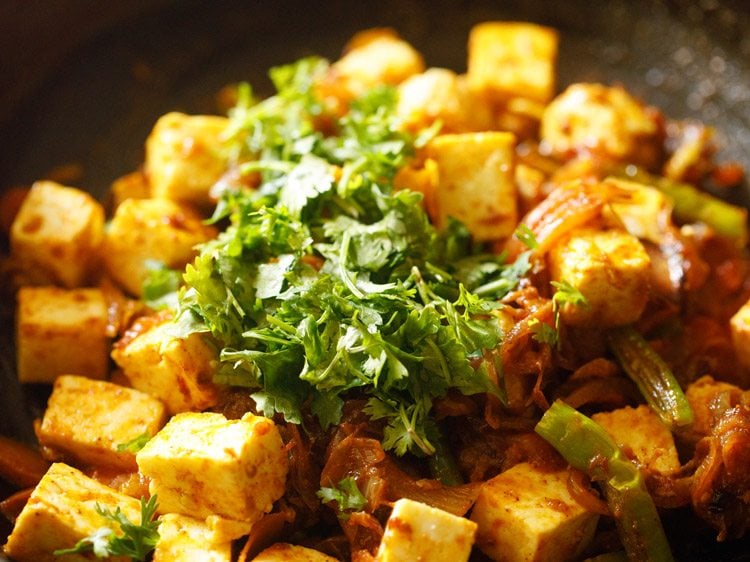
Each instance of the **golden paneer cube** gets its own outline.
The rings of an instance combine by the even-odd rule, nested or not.
[[[577,154],[589,154],[623,160],[648,167],[652,166],[660,156],[660,137],[657,117],[621,87],[611,87],[594,83],[578,83],[570,86],[547,106],[542,117],[540,135],[542,141],[552,153],[567,159]]]
[[[124,201],[128,199],[145,199],[151,197],[151,190],[147,176],[140,170],[125,175],[118,178],[113,182],[110,188],[112,209],[116,209]]]
[[[424,62],[421,55],[407,42],[390,29],[378,28],[357,33],[347,44],[344,55],[331,66],[329,70],[316,84],[316,91],[320,98],[327,102],[336,112],[345,112],[348,101],[360,96],[370,89],[381,84],[397,85],[407,78],[424,70]]]
[[[654,472],[667,473],[677,470],[680,466],[678,455],[672,434],[648,405],[641,405],[637,408],[627,407],[621,408],[608,412],[597,413],[592,416],[594,420],[605,429],[618,445],[628,456],[632,456],[639,464]]]
[[[40,444],[79,464],[95,467],[108,467],[131,471],[137,470],[134,453],[127,450],[118,451],[118,445],[124,445],[144,435],[150,437],[157,433],[166,421],[166,409],[160,401],[142,392],[104,381],[97,381],[75,375],[62,375],[56,379],[42,422],[37,431]]]
[[[735,352],[741,364],[746,368],[750,369],[750,299],[731,317],[730,324],[732,340]]]
[[[132,295],[141,296],[143,283],[147,279],[150,267],[157,263],[175,269],[181,269],[196,256],[196,245],[207,241],[216,235],[215,229],[205,225],[197,214],[188,208],[166,199],[126,199],[116,210],[114,216],[106,229],[103,247],[103,260],[107,274]]]
[[[217,350],[200,333],[194,333],[185,338],[177,337],[171,334],[172,324],[168,321],[164,321],[145,329],[134,337],[117,342],[111,356],[121,368],[134,388],[157,398],[164,402],[170,414],[187,411],[203,410],[217,404],[219,389],[212,381],[218,362]]]
[[[216,543],[212,540],[211,532],[203,521],[184,515],[169,513],[160,517],[159,533],[160,537],[153,554],[153,562],[181,562],[185,561],[216,562],[232,562],[232,546],[231,541]]]
[[[78,470],[63,463],[54,463],[49,469],[32,493],[16,522],[3,551],[16,562],[55,562],[59,561],[82,562],[91,560],[91,555],[68,555],[62,558],[53,554],[55,550],[74,547],[77,542],[103,527],[110,527],[118,534],[120,527],[97,512],[96,505],[114,512],[119,507],[126,517],[135,524],[141,521],[140,501],[116,492],[110,488],[88,477]],[[110,561],[126,562],[129,557],[110,557]]]
[[[158,120],[146,142],[145,170],[151,187],[151,196],[155,198],[164,198],[205,208],[211,206],[210,189],[228,168],[228,157],[221,137],[228,125],[228,119],[220,116],[190,115],[171,111]]]
[[[485,22],[473,27],[469,35],[467,75],[471,89],[491,100],[501,102],[513,97],[522,97],[545,103],[554,96],[558,42],[558,35],[553,29],[529,23],[507,22]]]
[[[21,383],[52,383],[58,375],[73,373],[96,379],[103,379],[108,373],[109,340],[106,333],[108,320],[107,304],[101,290],[92,288],[72,289],[68,290],[55,287],[26,287],[20,289],[17,295],[16,328],[17,372]]]
[[[161,513],[177,513],[203,519],[213,515],[235,520],[253,522],[272,509],[273,503],[283,495],[288,467],[288,459],[278,429],[271,419],[247,414],[238,420],[228,420],[220,413],[184,413],[174,416],[160,432],[146,444],[136,457],[140,472],[150,480],[150,493],[158,495]]]
[[[102,206],[88,194],[76,188],[66,187],[51,181],[39,181],[34,184],[24,201],[11,227],[10,242],[12,255],[26,276],[39,284],[51,283],[70,288],[80,287],[90,281],[100,256],[100,247],[103,238],[104,214]]]
[[[553,281],[568,283],[580,291],[586,299],[588,306],[572,303],[565,303],[560,310],[563,322],[570,325],[611,327],[635,322],[641,315],[648,299],[650,259],[645,249],[638,239],[623,230],[611,230],[601,231],[588,228],[574,230],[571,235],[553,247],[549,255],[550,268]]]
[[[426,148],[426,154],[436,162],[438,169],[438,184],[434,196],[435,211],[436,215],[432,217],[438,228],[444,228],[451,216],[464,222],[476,240],[481,241],[499,240],[512,235],[518,220],[517,194],[514,182],[514,155],[515,139],[512,134],[504,132],[485,132],[481,133],[450,134],[440,135],[431,141]]]
[[[398,102],[396,112],[405,130],[416,131],[430,126],[436,121],[441,120],[441,133],[459,133],[473,131],[487,130],[491,128],[493,117],[491,108],[484,100],[473,95],[469,89],[465,77],[459,76],[451,70],[440,68],[429,68],[425,72],[411,76],[398,86]]]
[[[337,559],[324,554],[316,550],[297,545],[285,543],[278,543],[260,552],[251,562],[336,562]]]
[[[507,562],[556,562],[574,559],[587,545],[594,533],[599,516],[587,511],[571,496],[568,485],[568,471],[545,471],[527,463],[521,463],[491,479],[484,484],[472,512],[471,519],[478,524],[476,545],[493,560]]]
[[[385,531],[375,558],[375,562],[398,562],[408,560],[422,560],[434,562],[466,562],[469,558],[474,541],[477,525],[469,520],[419,502],[404,498],[396,501],[387,523]]]

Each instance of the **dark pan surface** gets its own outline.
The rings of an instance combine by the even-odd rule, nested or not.
[[[71,0],[42,8],[40,3],[6,3],[0,2],[0,189],[30,183],[59,165],[79,163],[84,173],[76,184],[102,197],[113,179],[136,168],[141,163],[143,142],[158,116],[172,109],[195,113],[216,111],[215,94],[226,83],[247,80],[261,93],[269,93],[266,68],[315,53],[336,59],[345,41],[356,31],[373,26],[392,26],[424,54],[428,65],[465,70],[467,32],[474,23],[494,19],[534,21],[560,30],[559,87],[575,81],[618,82],[671,117],[694,118],[715,125],[722,137],[722,159],[739,161],[750,171],[750,9],[745,1],[702,0],[698,2],[645,0],[601,2],[578,0],[433,1],[405,0],[311,2],[302,0],[229,2],[159,0],[106,3],[90,0]],[[0,433],[33,442],[32,420],[42,412],[48,389],[31,387],[21,388],[15,381],[11,306],[0,307]],[[690,529],[677,520],[667,523],[679,560],[750,560],[750,540],[714,547],[710,535]],[[733,202],[750,203],[748,182],[728,196]]]

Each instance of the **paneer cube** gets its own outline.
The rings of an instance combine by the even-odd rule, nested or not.
[[[405,129],[412,131],[431,126],[435,121],[440,120],[442,124],[441,133],[458,133],[490,129],[493,121],[492,109],[484,100],[473,95],[469,89],[465,78],[448,69],[438,68],[429,68],[425,72],[411,76],[398,86],[398,97],[397,114],[401,120]]]
[[[638,239],[626,232],[616,229],[603,231],[586,228],[574,230],[570,236],[553,247],[549,255],[552,280],[568,283],[580,291],[587,300],[588,306],[568,302],[561,307],[561,317],[564,323],[576,326],[599,326],[606,327],[623,325],[636,321],[643,311],[648,300],[650,259],[645,249]]]
[[[578,83],[570,86],[547,106],[542,117],[540,134],[542,140],[554,154],[567,159],[580,153],[623,160],[648,167],[654,166],[661,154],[660,131],[656,114],[650,111],[621,87],[612,87],[591,83]]]
[[[518,220],[517,195],[514,181],[515,149],[515,138],[512,134],[503,132],[485,132],[439,135],[426,146],[426,155],[437,163],[439,177],[434,199],[436,216],[432,217],[438,228],[444,228],[451,216],[464,222],[477,241],[492,241],[502,239],[512,235]]]
[[[334,112],[344,113],[349,101],[363,94],[369,89],[382,84],[397,85],[409,77],[424,70],[424,62],[422,56],[407,42],[390,29],[377,28],[364,31],[355,35],[346,46],[344,55],[331,66],[329,70],[316,84],[316,91],[320,98],[324,100]]]
[[[470,30],[468,50],[468,80],[472,89],[491,100],[501,102],[513,97],[522,97],[545,103],[554,96],[558,39],[557,33],[553,29],[529,23],[509,22],[486,22],[475,26]]]
[[[216,236],[215,229],[204,224],[201,218],[188,208],[166,199],[126,199],[117,209],[106,231],[103,247],[103,259],[107,274],[132,295],[141,296],[143,283],[148,278],[149,268],[156,264],[161,264],[174,269],[181,269],[195,257],[197,245]]]
[[[138,199],[146,199],[151,197],[151,190],[148,179],[144,172],[139,170],[125,175],[118,178],[113,182],[110,189],[112,209],[116,209],[124,201],[131,198]]]
[[[63,560],[73,562],[83,562],[91,560],[90,555],[69,555],[63,558],[53,555],[54,550],[71,548],[81,539],[92,534],[100,528],[109,526],[116,532],[120,531],[117,525],[97,512],[96,505],[114,512],[119,507],[126,517],[136,524],[141,520],[140,501],[119,493],[88,477],[78,470],[63,463],[54,463],[49,469],[32,493],[16,522],[3,551],[16,562],[52,562]],[[109,557],[110,562],[120,561],[125,562],[129,557]]]
[[[680,464],[677,451],[672,434],[648,405],[641,405],[637,408],[627,407],[621,408],[608,412],[602,412],[592,415],[593,419],[607,431],[617,444],[628,456],[632,456],[639,464],[654,472],[663,473],[669,473],[679,469]]]
[[[73,373],[96,379],[103,379],[108,373],[109,340],[106,331],[108,318],[106,301],[100,289],[76,289],[68,290],[55,287],[26,287],[20,289],[17,295],[16,326],[17,369],[20,383],[52,383],[58,375]]]
[[[316,550],[296,545],[285,543],[277,543],[261,552],[254,558],[252,562],[336,562],[336,559],[322,553]]]
[[[484,484],[473,510],[471,518],[478,525],[476,542],[478,547],[493,560],[508,562],[555,562],[574,559],[587,545],[593,536],[599,516],[589,512],[572,497],[568,488],[568,470],[547,472],[528,463],[521,463],[491,479]]]
[[[232,562],[232,546],[231,541],[215,543],[212,539],[210,530],[203,521],[183,515],[169,513],[161,516],[159,530],[160,537],[153,554],[153,562],[181,562],[186,561],[215,562]]]
[[[55,284],[70,288],[80,287],[89,282],[100,257],[100,247],[103,238],[104,214],[102,206],[88,194],[76,188],[66,187],[51,181],[40,181],[35,183],[25,199],[11,227],[10,242],[12,255],[26,276],[37,284]]]
[[[255,522],[272,509],[273,503],[283,495],[288,467],[287,456],[278,429],[270,419],[247,414],[238,420],[227,420],[221,413],[184,413],[174,416],[160,432],[146,444],[136,457],[140,472],[150,479],[150,492],[159,496],[160,512],[181,514],[203,519],[215,515],[239,521]]]
[[[78,463],[95,467],[108,467],[130,471],[137,471],[134,452],[126,450],[118,451],[118,445],[126,444],[143,435],[151,437],[166,423],[166,409],[160,401],[142,392],[104,381],[96,381],[83,377],[71,375],[57,377],[42,421],[37,432],[40,444]]]
[[[419,502],[404,498],[395,502],[392,512],[388,520],[382,540],[375,558],[376,562],[398,562],[406,560],[428,560],[432,562],[466,562],[469,558],[474,541],[477,525],[469,520]]]
[[[740,362],[745,368],[750,369],[750,299],[731,317],[730,324],[732,340],[736,355]]]
[[[228,154],[222,145],[221,136],[228,126],[228,119],[220,116],[190,115],[176,112],[172,112],[160,117],[148,138],[146,144],[145,170],[151,187],[151,196],[155,198],[163,198],[204,208],[210,207],[211,201],[209,194],[210,189],[228,168]]]
[[[145,326],[144,330],[131,339],[127,338],[116,343],[112,356],[134,388],[147,393],[164,402],[170,414],[187,411],[203,410],[217,404],[219,389],[212,381],[218,362],[217,350],[200,333],[194,333],[185,338],[177,337],[171,334],[172,326],[169,321],[162,321],[152,326]]]

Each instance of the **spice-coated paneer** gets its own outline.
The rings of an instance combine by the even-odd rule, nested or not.
[[[750,369],[750,299],[732,316],[730,323],[733,345],[738,358],[742,365],[746,368]]]
[[[252,562],[336,562],[336,559],[315,550],[301,546],[284,543],[278,543],[264,550],[255,557]]]
[[[226,117],[202,115],[188,115],[172,111],[158,120],[146,142],[145,169],[151,189],[151,197],[164,198],[205,208],[212,204],[209,195],[210,189],[225,172],[228,166],[227,153],[222,145],[222,134],[229,124]]]
[[[96,381],[83,377],[65,374],[56,379],[44,416],[37,433],[41,445],[81,464],[96,467],[108,467],[131,471],[137,470],[134,453],[128,450],[118,450],[118,445],[124,445],[142,436],[151,437],[166,423],[166,411],[163,403],[145,393],[108,382]]]
[[[499,240],[512,235],[518,221],[517,194],[514,182],[514,157],[515,136],[505,131],[439,135],[426,146],[426,154],[438,164],[438,183],[434,198],[436,216],[432,217],[439,228],[444,228],[451,216],[464,222],[477,241]]]
[[[221,413],[184,413],[174,416],[160,432],[146,444],[136,456],[140,472],[150,479],[150,493],[158,495],[161,512],[179,513],[202,519],[215,515],[234,520],[254,522],[271,510],[273,503],[283,495],[288,467],[287,454],[276,426],[271,419],[247,414],[238,420],[228,420]]]
[[[541,139],[554,154],[566,158],[579,154],[613,158],[651,167],[660,157],[660,130],[657,117],[621,87],[610,87],[593,83],[578,83],[570,86],[546,107],[541,122]]]
[[[20,289],[17,295],[16,330],[17,368],[19,380],[24,383],[52,383],[60,374],[73,373],[96,379],[105,378],[108,370],[109,341],[106,331],[108,319],[107,305],[101,290],[89,288],[67,290],[55,287],[26,287]]]
[[[509,22],[486,22],[473,27],[469,35],[467,75],[471,89],[489,100],[503,102],[510,98],[517,97],[528,98],[545,104],[554,95],[558,38],[553,29],[529,23]]]
[[[148,277],[150,267],[160,263],[170,268],[181,269],[196,256],[195,246],[214,237],[216,233],[214,228],[206,226],[198,215],[189,209],[167,199],[126,199],[117,209],[106,230],[103,251],[104,264],[108,275],[132,295],[141,296],[143,283]]]
[[[375,558],[376,562],[397,562],[405,560],[428,560],[434,562],[465,562],[469,559],[477,527],[472,521],[409,499],[401,499],[395,502],[392,512],[388,520],[382,540]]]
[[[216,349],[199,333],[194,333],[185,338],[177,337],[171,334],[172,325],[168,321],[149,326],[135,336],[116,343],[112,356],[134,388],[147,393],[164,402],[170,414],[186,411],[206,409],[216,404],[218,397],[218,388],[212,381],[218,360]]]
[[[670,431],[648,405],[642,405],[636,408],[628,407],[621,408],[608,412],[595,413],[592,418],[607,431],[621,449],[633,457],[641,465],[652,471],[662,473],[669,473],[678,469],[680,464],[673,437]]]
[[[110,526],[115,532],[119,532],[117,525],[97,512],[97,505],[114,512],[118,507],[131,522],[140,522],[141,510],[139,501],[114,490],[88,477],[78,470],[63,463],[54,463],[34,490],[19,517],[4,549],[5,553],[17,562],[55,562],[61,560],[73,562],[83,562],[91,560],[90,555],[68,555],[62,558],[53,554],[54,550],[72,548],[79,540],[92,534],[100,528]],[[128,557],[111,557],[107,560],[125,562]]]
[[[604,231],[582,228],[575,231],[566,239],[554,246],[549,255],[552,280],[568,282],[586,298],[587,306],[567,302],[561,309],[561,317],[565,323],[578,326],[599,326],[606,327],[623,325],[637,321],[644,309],[648,298],[650,259],[645,249],[638,239],[623,230],[608,230]]]
[[[554,562],[573,559],[588,544],[594,533],[598,519],[597,515],[587,511],[571,495],[568,484],[568,471],[545,471],[527,463],[521,463],[491,479],[485,483],[473,508],[471,519],[478,524],[476,544],[492,560],[507,562]]]
[[[216,543],[212,540],[211,531],[203,521],[184,515],[170,513],[160,516],[159,533],[160,537],[153,554],[153,562],[182,562],[186,561],[215,562],[232,562],[232,548],[231,541]]]
[[[90,281],[100,256],[100,247],[103,238],[104,214],[102,206],[88,194],[75,188],[63,186],[52,181],[38,181],[29,191],[12,225],[10,239],[12,254],[25,276],[37,284],[55,284],[70,288],[80,287]]]
[[[112,208],[116,209],[122,202],[128,199],[146,199],[151,197],[151,189],[147,177],[141,170],[124,175],[118,178],[112,183],[110,190]]]

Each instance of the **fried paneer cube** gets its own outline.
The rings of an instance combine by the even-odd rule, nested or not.
[[[485,22],[475,26],[470,30],[468,50],[468,81],[472,90],[493,101],[503,102],[510,98],[521,97],[545,103],[551,99],[555,90],[558,35],[553,29],[529,23],[509,22]]]
[[[216,404],[220,390],[212,381],[218,362],[217,350],[200,333],[194,333],[184,338],[173,335],[171,321],[158,321],[154,325],[148,326],[134,337],[117,342],[112,352],[112,357],[135,389],[148,393],[164,402],[170,414],[187,411],[203,410]]]
[[[132,295],[141,296],[143,283],[148,277],[150,267],[159,264],[175,269],[181,269],[195,257],[197,245],[209,240],[217,235],[215,229],[204,224],[200,216],[190,209],[167,199],[127,199],[119,205],[106,230],[103,248],[103,260],[107,274]]]
[[[70,288],[82,287],[91,280],[100,256],[100,247],[103,239],[104,217],[103,207],[86,192],[50,181],[39,181],[34,184],[25,199],[11,227],[10,242],[12,255],[25,275],[36,284],[55,284]]]
[[[595,83],[578,83],[570,86],[547,106],[542,116],[540,136],[542,141],[552,153],[563,158],[568,158],[578,155],[595,155],[642,165],[651,169],[660,157],[661,131],[656,113],[648,109],[620,86],[610,87]]]
[[[158,495],[161,512],[182,514],[201,519],[214,515],[233,520],[254,522],[271,510],[273,503],[284,494],[288,465],[287,456],[278,429],[271,419],[247,414],[238,420],[228,420],[220,413],[184,413],[174,416],[160,432],[146,444],[136,457],[140,472],[150,479],[150,493]]]
[[[436,162],[438,170],[438,182],[433,199],[435,216],[431,217],[439,228],[445,228],[451,216],[464,222],[477,241],[490,241],[504,239],[512,234],[518,221],[518,199],[514,181],[515,150],[515,136],[506,132],[485,132],[481,133],[450,134],[440,135],[431,141],[426,148],[426,155]]]
[[[146,142],[145,170],[151,189],[151,196],[155,198],[163,198],[207,209],[212,203],[209,194],[211,188],[228,169],[228,154],[223,145],[222,135],[230,122],[225,117],[205,115],[187,115],[176,111],[164,115],[156,123]]]
[[[107,306],[102,290],[93,288],[63,289],[56,287],[26,287],[20,289],[17,295],[16,330],[17,368],[19,380],[24,383],[52,383],[58,375],[69,373],[79,374],[96,379],[102,379],[107,375],[108,369],[109,340],[106,332],[108,319]]]
[[[52,562],[63,560],[74,562],[91,560],[90,555],[68,555],[62,558],[53,554],[54,550],[72,548],[80,540],[103,527],[111,527],[115,532],[119,532],[118,525],[98,513],[97,506],[114,512],[118,507],[129,520],[135,523],[140,522],[141,514],[140,502],[134,498],[121,494],[83,474],[79,470],[62,463],[54,463],[36,487],[15,523],[14,528],[4,548],[5,553],[17,562]],[[109,557],[110,561],[126,562],[128,557]]]
[[[336,559],[331,557],[316,550],[297,545],[285,543],[277,543],[259,553],[251,562],[336,562]]]
[[[750,369],[750,299],[731,317],[730,324],[732,340],[736,355],[740,362],[745,368]]]
[[[212,534],[205,522],[185,515],[169,513],[160,516],[159,533],[160,537],[153,554],[153,562],[180,562],[189,561],[212,562],[232,562],[232,547],[231,540],[217,543],[213,541]]]
[[[616,229],[602,231],[589,228],[575,229],[570,236],[553,247],[549,255],[550,267],[553,280],[570,284],[586,298],[587,306],[574,303],[565,303],[561,309],[561,317],[566,324],[578,326],[598,326],[607,327],[623,325],[636,321],[643,311],[648,300],[650,259],[644,247],[636,237],[624,231]]]
[[[586,546],[593,536],[599,516],[588,511],[573,498],[568,488],[568,470],[546,471],[527,463],[521,463],[498,475],[485,483],[473,508],[471,519],[478,524],[476,545],[493,560],[508,562],[555,562],[574,559]]]
[[[62,375],[56,379],[44,416],[37,432],[40,444],[78,463],[94,467],[108,467],[131,471],[137,470],[134,453],[128,450],[118,450],[118,445],[126,444],[142,436],[151,437],[159,431],[166,421],[166,409],[162,402],[142,392],[105,381],[97,381],[74,375]]]
[[[669,473],[677,470],[680,466],[678,455],[673,436],[669,430],[649,406],[641,405],[636,408],[628,407],[621,408],[608,412],[602,412],[593,414],[592,418],[607,431],[621,449],[631,456],[641,465],[652,471],[660,473]]]
[[[376,562],[397,562],[405,560],[428,560],[436,562],[464,562],[469,559],[477,526],[474,522],[419,502],[404,498],[396,501],[387,523],[382,540],[375,558]]]

